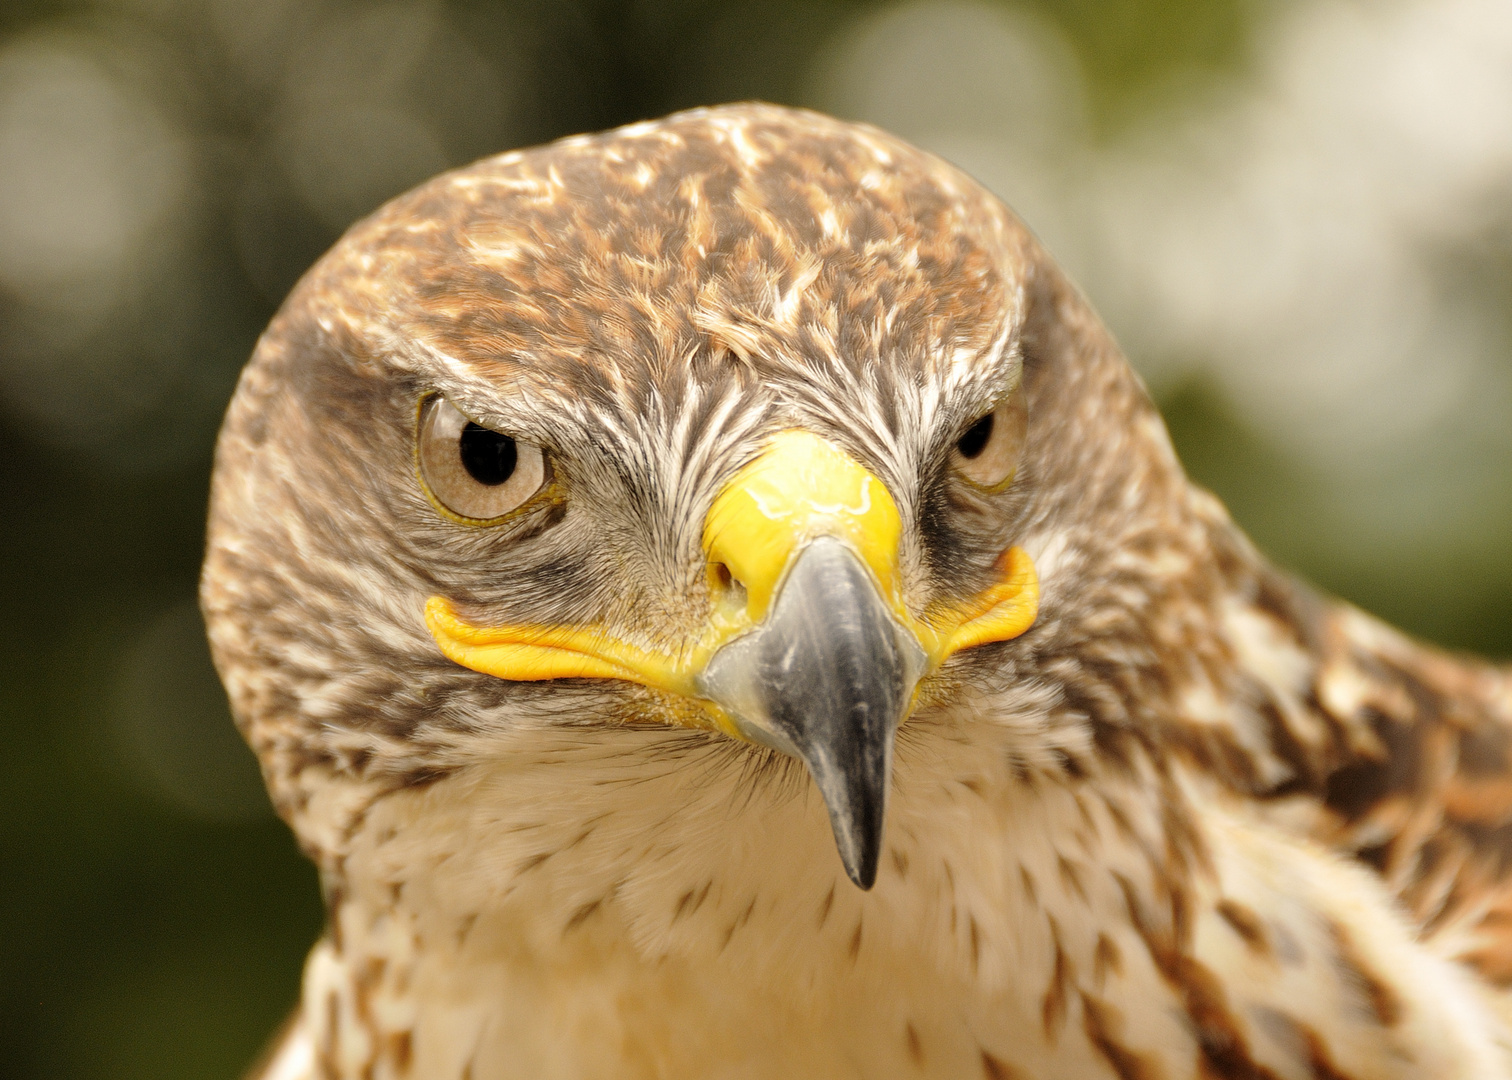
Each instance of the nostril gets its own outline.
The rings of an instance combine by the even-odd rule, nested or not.
[[[721,562],[709,563],[709,577],[711,590],[716,600],[740,608],[745,606],[747,597],[744,585],[732,574],[727,565]]]

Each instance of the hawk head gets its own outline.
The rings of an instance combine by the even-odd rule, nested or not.
[[[218,664],[279,808],[317,859],[331,859],[357,808],[393,790],[432,783],[503,752],[510,732],[556,729],[590,742],[609,729],[642,733],[649,746],[709,745],[736,786],[772,770],[818,787],[848,876],[866,889],[876,878],[894,745],[931,714],[955,724],[1004,723],[1022,700],[1069,702],[1060,715],[1038,708],[1011,745],[1021,768],[1073,769],[1090,736],[1070,718],[1102,706],[1078,681],[1091,640],[1128,658],[1192,565],[1179,557],[1190,498],[1155,411],[1107,336],[1021,224],[980,186],[947,164],[876,130],[801,111],[746,105],[709,109],[489,159],[432,180],[355,226],[298,286],[265,334],[242,377],[218,446],[203,597]]]

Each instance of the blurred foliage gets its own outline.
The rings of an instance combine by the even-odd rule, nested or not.
[[[23,1078],[235,1077],[294,1002],[302,957],[320,928],[317,882],[282,825],[245,794],[256,780],[250,754],[236,747],[191,616],[215,423],[239,368],[282,295],[352,218],[436,169],[505,148],[662,114],[689,105],[744,98],[811,104],[816,58],[877,5],[854,0],[549,0],[307,4],[291,0],[11,0],[0,6],[0,50],[25,58],[60,41],[152,100],[151,110],[105,98],[161,145],[163,206],[149,211],[151,261],[123,276],[119,296],[101,301],[90,270],[65,267],[55,292],[0,294],[0,348],[9,381],[0,415],[0,748],[7,782],[0,789],[0,1076]],[[1218,492],[1263,547],[1330,587],[1438,641],[1503,655],[1512,652],[1512,570],[1499,545],[1441,536],[1365,558],[1339,530],[1320,540],[1330,490],[1246,420],[1200,374],[1159,385],[1174,437],[1195,478]],[[1102,139],[1136,121],[1144,101],[1183,95],[1244,67],[1252,5],[1244,0],[1027,0],[1014,6],[1058,28],[1082,69],[1092,130]],[[1508,521],[1493,515],[1462,528],[1504,530]]]

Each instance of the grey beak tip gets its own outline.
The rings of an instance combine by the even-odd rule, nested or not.
[[[873,783],[860,787],[845,783],[843,777],[824,767],[823,763],[816,761],[809,765],[827,805],[837,851],[848,876],[861,890],[871,890],[877,878],[883,835],[883,819],[888,768],[885,763],[871,779]]]
[[[845,870],[851,881],[859,888],[864,891],[869,891],[874,885],[876,880],[879,860],[876,852],[868,852],[859,864],[853,863],[849,860],[844,860]]]

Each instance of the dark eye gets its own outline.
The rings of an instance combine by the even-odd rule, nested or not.
[[[484,428],[473,422],[468,422],[459,436],[460,461],[471,477],[483,485],[492,487],[507,482],[516,470],[518,459],[516,443],[513,437]]]
[[[956,472],[975,485],[992,490],[1000,490],[1008,485],[1014,477],[1027,435],[1027,409],[1024,394],[1017,390],[990,412],[977,419],[959,438],[952,454],[952,464]]]
[[[974,423],[958,441],[956,449],[962,458],[969,460],[979,457],[987,446],[994,427],[994,414],[989,413]]]
[[[422,403],[419,422],[418,459],[422,480],[433,501],[455,516],[471,523],[490,523],[520,506],[543,487],[549,479],[549,468],[541,448],[473,422],[438,394]]]

